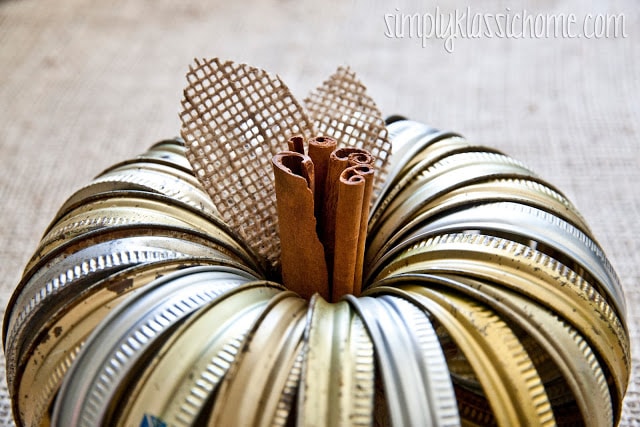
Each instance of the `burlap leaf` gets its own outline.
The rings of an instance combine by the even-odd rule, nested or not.
[[[222,62],[217,58],[209,60],[196,60],[187,73],[188,86],[184,89],[183,109],[180,115],[182,123],[181,134],[187,146],[187,156],[197,176],[210,196],[221,215],[231,228],[236,231],[251,249],[273,266],[278,265],[280,252],[272,169],[270,164],[272,156],[286,148],[286,140],[294,135],[313,136],[312,125],[301,107],[279,77],[270,75],[263,70],[244,64],[237,64],[230,61]]]
[[[391,144],[388,140],[388,133],[383,117],[372,98],[367,94],[365,85],[359,80],[354,72],[349,67],[339,67],[322,85],[310,93],[304,101],[306,110],[313,121],[314,126],[320,135],[330,136],[337,140],[339,145],[364,149],[368,151],[374,156],[376,172],[374,183],[374,192],[372,202],[376,199],[385,181],[387,174],[387,168],[391,152]]]
[[[366,149],[375,156],[376,178],[374,184],[374,199],[384,181],[391,148],[383,118],[372,99],[366,93],[366,89],[350,69],[341,67],[305,100],[310,119],[280,78],[255,67],[214,59],[196,59],[189,69],[180,116],[182,123],[181,134],[187,146],[187,156],[198,178],[210,196],[223,219],[268,266],[278,267],[280,249],[273,177],[270,161],[275,154],[287,148],[286,142],[292,135],[301,135],[307,139],[317,135],[330,136],[338,140],[340,146]]]

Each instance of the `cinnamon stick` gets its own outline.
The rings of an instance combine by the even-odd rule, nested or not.
[[[318,231],[322,230],[324,226],[322,213],[326,182],[331,153],[336,149],[337,141],[331,137],[323,136],[319,136],[309,140],[308,151],[308,155],[314,164],[315,180],[314,201],[315,215],[318,222]]]
[[[298,152],[287,151],[276,154],[272,159],[275,181],[276,204],[279,221],[279,230],[281,245],[281,266],[283,282],[290,289],[296,292],[305,298],[310,298],[316,291],[326,299],[330,299],[328,273],[323,246],[317,234],[314,213],[313,191],[314,187],[314,170],[312,160],[307,156]]]
[[[356,275],[358,246],[361,223],[362,208],[365,189],[365,178],[356,171],[354,167],[349,167],[341,173],[338,183],[338,189],[337,206],[335,214],[335,239],[331,294],[332,301],[337,301],[341,296],[354,293],[354,280]]]
[[[348,154],[347,158],[349,166],[366,165],[373,165],[374,161],[373,156],[369,152],[365,150],[355,149],[344,149]]]
[[[292,136],[287,142],[289,150],[290,151],[296,152],[301,154],[305,154],[304,151],[304,137],[300,135],[295,135],[297,136]]]
[[[371,203],[371,199],[373,191],[373,185],[375,172],[373,167],[367,164],[363,164],[351,167],[354,171],[365,179],[365,184],[363,197],[363,201],[361,209],[359,233],[356,256],[356,262],[354,279],[353,294],[358,297],[362,290],[362,285],[364,262],[364,255],[367,237],[368,221]]]
[[[331,152],[327,173],[324,191],[323,203],[320,211],[322,219],[320,221],[322,225],[320,237],[325,250],[325,256],[330,277],[332,277],[335,241],[336,214],[338,193],[338,185],[341,173],[351,164],[356,165],[366,161],[373,163],[373,158],[367,151],[355,148],[341,148]]]

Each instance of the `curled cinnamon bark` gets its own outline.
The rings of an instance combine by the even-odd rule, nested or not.
[[[362,284],[364,261],[365,246],[367,238],[368,221],[371,203],[371,199],[373,191],[375,171],[371,165],[367,164],[360,164],[350,168],[356,173],[364,178],[365,182],[363,198],[363,202],[361,208],[360,222],[357,247],[355,272],[354,279],[353,294],[357,296],[362,292]]]
[[[337,141],[333,138],[322,136],[309,139],[308,154],[314,164],[315,180],[314,205],[316,218],[318,222],[318,231],[322,230],[324,226],[322,213],[324,196],[331,153],[336,149]]]
[[[304,151],[304,143],[305,141],[303,136],[301,135],[295,135],[297,136],[292,136],[287,142],[289,150],[290,151],[296,152],[301,154],[305,154]]]
[[[349,166],[366,165],[373,165],[374,159],[372,155],[368,151],[357,149],[342,149],[348,153],[347,158]]]
[[[324,191],[323,204],[321,210],[322,219],[319,221],[322,225],[321,230],[320,237],[325,250],[325,256],[330,277],[334,268],[333,263],[335,251],[335,242],[336,234],[335,230],[338,193],[338,185],[342,172],[349,166],[361,164],[373,164],[373,158],[367,151],[354,148],[340,148],[331,153]]]
[[[317,234],[314,212],[313,190],[315,185],[313,163],[309,157],[301,153],[290,151],[285,151],[275,155],[272,160],[275,179],[276,204],[279,221],[279,232],[281,243],[281,264],[283,283],[290,289],[296,292],[305,298],[310,298],[316,291],[325,298],[330,299],[329,288],[328,272],[325,260],[323,246]]]
[[[357,173],[354,167],[349,167],[343,171],[338,182],[338,189],[337,206],[335,214],[335,240],[331,293],[332,301],[338,300],[341,296],[354,293],[354,281],[356,273],[358,245],[365,185],[365,178]]]

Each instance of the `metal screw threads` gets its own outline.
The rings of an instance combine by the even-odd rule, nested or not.
[[[29,263],[9,303],[2,328],[8,381],[16,423],[21,426],[159,426],[244,425],[354,426],[561,425],[611,426],[618,424],[631,366],[625,302],[618,278],[581,215],[564,195],[521,163],[493,149],[472,144],[460,136],[397,117],[387,124],[394,150],[388,180],[373,204],[369,219],[362,293],[330,304],[317,294],[307,301],[273,281],[277,276],[263,270],[264,262],[228,228],[193,175],[180,140],[161,141],[136,159],[113,166],[72,196],[58,212]]]

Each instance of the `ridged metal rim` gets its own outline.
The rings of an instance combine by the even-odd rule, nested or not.
[[[492,283],[487,280],[482,281],[463,276],[447,275],[410,274],[398,276],[384,281],[379,285],[397,287],[409,293],[419,285],[436,291],[443,287],[459,292],[468,298],[485,304],[506,320],[516,325],[532,337],[544,354],[549,355],[567,383],[582,413],[582,418],[578,421],[594,427],[599,426],[614,425],[611,397],[606,379],[599,363],[592,350],[579,332],[547,308],[523,297],[516,292]],[[544,355],[530,353],[532,361]]]
[[[550,426],[555,425],[553,413],[541,380],[528,354],[508,325],[492,312],[481,305],[447,292],[435,292],[423,287],[408,292],[395,288],[378,287],[375,292],[384,292],[401,297],[417,305],[428,312],[443,325],[465,354],[474,356],[468,359],[481,383],[491,406],[498,425],[527,425]]]
[[[435,198],[415,213],[405,224],[397,225],[387,222],[380,227],[377,233],[368,239],[366,264],[371,267],[403,240],[413,231],[430,220],[439,218],[457,210],[471,207],[480,204],[503,202],[511,202],[523,204],[545,211],[562,219],[581,231],[587,236],[591,236],[591,232],[582,218],[567,199],[539,182],[522,179],[499,179],[465,186],[457,189]]]
[[[607,301],[581,276],[551,257],[522,244],[493,236],[460,233],[449,235],[441,235],[424,240],[409,248],[386,266],[376,280],[401,274],[418,272],[430,274],[450,273],[488,280],[517,291],[557,312],[582,334],[604,362],[604,366],[612,373],[615,385],[613,391],[615,403],[624,395],[630,372],[630,355],[628,335],[623,324]]]
[[[48,317],[46,324],[41,327],[36,327],[38,336],[21,350],[16,379],[20,396],[36,391],[29,399],[14,400],[14,413],[18,414],[23,425],[41,425],[48,416],[49,408],[66,372],[89,334],[108,313],[133,293],[139,292],[155,280],[165,275],[191,266],[204,265],[215,265],[215,261],[207,258],[193,258],[145,263],[126,269],[97,282],[76,296],[57,312]],[[40,331],[48,331],[46,337],[41,336]]]
[[[427,419],[430,425],[439,426],[457,425],[459,422],[457,410],[451,411],[455,407],[455,399],[445,359],[432,326],[425,314],[412,304],[397,298],[387,297],[374,298],[366,295],[358,298],[348,294],[345,298],[363,321],[374,345],[377,366],[383,381],[390,420],[393,425],[423,425]],[[408,319],[423,320],[418,324],[408,325]]]
[[[570,224],[557,217],[539,209],[525,205],[509,202],[501,202],[473,206],[453,212],[444,217],[435,219],[424,225],[409,236],[401,245],[405,247],[430,235],[443,234],[451,234],[468,230],[476,230],[481,234],[485,234],[508,238],[532,245],[538,250],[546,253],[566,265],[573,270],[578,271],[606,297],[609,303],[615,306],[619,317],[624,321],[626,317],[626,306],[623,292],[620,282],[609,261],[600,247],[586,235]],[[401,247],[398,247],[389,252],[390,257]]]
[[[188,426],[193,425],[242,349],[247,335],[268,305],[270,299],[286,290],[281,286],[265,282],[254,282],[205,305],[179,327],[154,355],[152,360],[143,368],[129,391],[120,398],[122,409],[108,422],[119,425],[138,425],[145,414],[176,426]]]
[[[103,418],[107,416],[109,402],[118,388],[118,380],[127,375],[128,369],[135,366],[144,350],[152,346],[157,346],[161,337],[172,330],[189,315],[208,302],[254,279],[242,271],[221,267],[194,267],[161,278],[153,288],[130,299],[113,310],[88,338],[84,349],[75,360],[61,386],[59,396],[55,403],[52,419],[52,425],[76,425],[89,427],[102,424]]]

